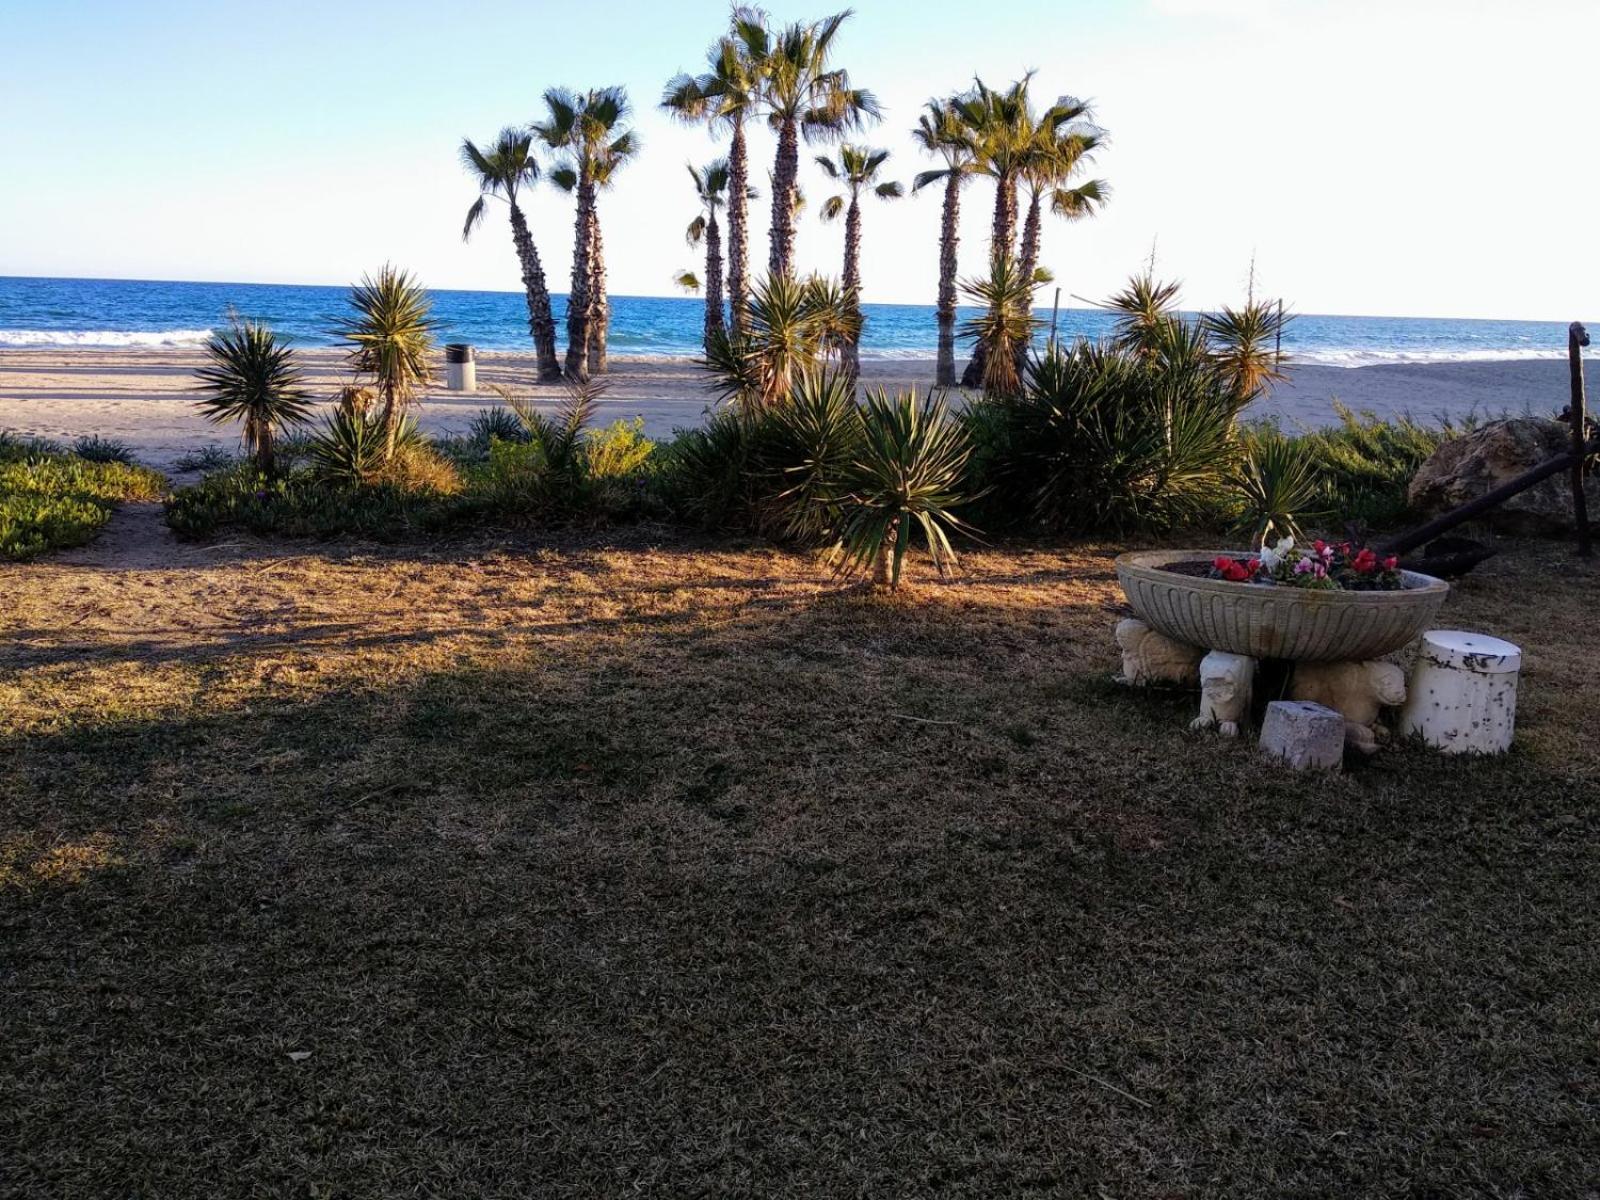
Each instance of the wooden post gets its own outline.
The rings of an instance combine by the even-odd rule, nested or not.
[[[1571,402],[1569,412],[1574,460],[1571,473],[1575,524],[1577,536],[1577,551],[1580,556],[1592,555],[1592,548],[1585,489],[1587,427],[1585,384],[1582,349],[1590,344],[1590,337],[1582,323],[1574,321],[1569,328],[1569,361],[1571,381]]]

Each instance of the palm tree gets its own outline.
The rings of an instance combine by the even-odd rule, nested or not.
[[[740,6],[733,10],[731,32],[712,45],[707,54],[708,71],[697,76],[681,74],[669,81],[660,106],[683,123],[703,123],[714,133],[725,127],[730,131],[727,219],[728,227],[727,279],[733,329],[743,330],[749,289],[749,231],[747,199],[755,195],[748,182],[748,152],[744,125],[759,101],[759,58],[764,49],[766,17],[757,10]]]
[[[845,193],[828,198],[822,208],[823,220],[836,220],[841,212],[845,213],[845,238],[842,282],[847,301],[854,316],[854,335],[841,348],[842,367],[847,378],[853,382],[859,375],[859,337],[863,320],[860,309],[861,193],[867,190],[880,199],[897,199],[903,195],[903,187],[896,181],[877,182],[878,173],[889,156],[889,151],[845,144],[840,149],[837,159],[822,154],[815,159],[830,179],[843,185]]]
[[[562,164],[550,176],[557,185],[576,194],[574,252],[567,312],[568,336],[565,370],[571,380],[586,380],[594,367],[604,368],[604,339],[608,316],[604,293],[605,280],[596,199],[598,189],[610,183],[616,171],[638,151],[637,139],[630,130],[617,131],[631,116],[625,88],[609,87],[579,94],[564,88],[549,89],[544,95],[548,118],[533,126],[533,133],[547,146],[563,154]]]
[[[972,133],[977,161],[976,170],[995,179],[996,195],[991,238],[991,258],[1014,253],[1018,210],[1018,186],[1024,164],[1033,146],[1036,124],[1029,94],[1032,73],[999,91],[976,79],[973,89],[954,100],[960,120]]]
[[[432,380],[430,360],[435,348],[431,303],[425,290],[409,274],[386,263],[375,279],[367,275],[351,292],[350,301],[356,316],[340,321],[337,331],[348,345],[348,361],[356,372],[372,376],[381,406],[378,421],[384,440],[383,458],[387,462],[394,454],[401,418],[418,390]]]
[[[913,183],[913,192],[940,181],[945,184],[941,228],[940,251],[940,271],[937,310],[939,338],[936,386],[953,387],[957,383],[954,364],[960,201],[962,187],[975,169],[975,151],[972,133],[962,120],[954,101],[928,101],[912,135],[926,152],[944,159],[944,167],[919,173]]]
[[[1020,266],[1024,277],[1033,277],[1038,268],[1041,241],[1043,202],[1048,198],[1052,214],[1064,220],[1079,220],[1094,215],[1109,197],[1111,188],[1102,180],[1089,180],[1076,186],[1069,186],[1073,179],[1105,143],[1105,133],[1093,125],[1092,109],[1087,103],[1070,97],[1061,97],[1035,126],[1033,141],[1022,160],[1021,178],[1028,191],[1028,205],[1021,241]]]
[[[706,248],[704,343],[709,351],[714,338],[726,331],[723,309],[723,264],[720,228],[716,212],[727,203],[730,168],[728,159],[719,159],[700,168],[688,165],[702,209],[691,222],[686,232],[686,240],[691,247],[697,247],[703,242]],[[680,276],[680,282],[688,286],[688,275]]]
[[[817,22],[797,22],[773,34],[750,25],[748,47],[760,81],[760,100],[778,140],[773,176],[772,215],[769,255],[769,275],[792,277],[795,233],[795,197],[798,181],[800,137],[814,143],[839,138],[881,115],[872,93],[851,87],[847,71],[829,65],[834,41],[851,12],[847,10]]]
[[[309,397],[290,345],[263,323],[237,320],[228,330],[213,334],[204,348],[210,364],[196,369],[204,394],[197,404],[207,419],[215,424],[242,421],[245,446],[264,475],[274,471],[273,437],[275,430],[306,422],[310,413]]]
[[[506,127],[487,149],[481,149],[469,139],[463,139],[460,153],[463,166],[477,181],[481,194],[468,211],[462,238],[466,240],[483,220],[490,197],[506,201],[526,295],[530,333],[536,347],[540,381],[559,380],[561,373],[556,353],[556,337],[549,292],[540,257],[518,201],[519,190],[536,184],[540,167],[532,152],[532,134]]]
[[[991,267],[996,270],[1001,259],[1014,259],[1008,272],[1015,277],[1019,269],[1014,261],[1018,205],[1018,188],[1023,166],[1033,145],[1036,123],[1029,95],[1031,73],[1000,91],[976,79],[973,89],[954,100],[960,119],[972,133],[976,158],[976,171],[994,178],[996,190],[990,249]],[[990,343],[980,340],[963,375],[962,386],[972,387],[983,384],[987,368],[984,358]],[[1000,322],[1003,314],[991,313],[991,321]]]

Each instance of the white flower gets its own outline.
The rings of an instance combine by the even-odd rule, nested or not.
[[[1285,537],[1278,542],[1275,548],[1271,549],[1263,548],[1259,556],[1263,567],[1268,573],[1275,572],[1279,565],[1289,557],[1294,548],[1294,541],[1292,537]]]

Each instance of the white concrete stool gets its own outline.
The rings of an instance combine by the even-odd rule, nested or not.
[[[1460,631],[1429,631],[1423,635],[1400,721],[1401,735],[1420,734],[1425,742],[1447,753],[1500,754],[1509,749],[1513,736],[1521,652],[1516,645],[1485,635]]]

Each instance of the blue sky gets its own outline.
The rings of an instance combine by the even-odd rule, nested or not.
[[[1600,291],[1600,241],[1592,235],[1600,175],[1587,148],[1600,4],[1580,0],[1097,0],[1091,3],[862,0],[840,43],[840,62],[883,99],[889,118],[863,140],[892,149],[891,172],[904,180],[923,167],[905,134],[924,98],[964,86],[975,73],[1000,83],[1036,67],[1038,93],[1093,96],[1113,143],[1096,170],[1114,185],[1114,201],[1096,221],[1048,229],[1045,258],[1069,294],[1104,296],[1156,248],[1163,272],[1184,278],[1190,302],[1209,306],[1238,297],[1254,253],[1262,283],[1303,311],[1567,319],[1584,316]],[[545,86],[624,83],[635,97],[646,153],[602,202],[614,292],[670,295],[673,272],[698,264],[680,236],[694,209],[682,163],[714,154],[705,134],[676,128],[653,110],[666,77],[697,66],[727,7],[707,0],[574,6],[545,3],[126,3],[7,0],[0,13],[0,273],[338,283],[391,259],[439,287],[519,287],[503,221],[463,245],[459,222],[474,193],[454,160],[458,141],[535,117]],[[939,201],[932,193],[868,211],[864,276],[869,300],[932,300]],[[570,201],[545,189],[528,206],[552,280],[563,281],[570,257]],[[814,205],[801,227],[802,264],[837,272],[841,231],[818,222]],[[991,195],[981,184],[968,191],[962,266],[979,268]],[[821,15],[827,7],[772,3],[777,19]],[[804,178],[809,195],[825,195],[819,171]]]

